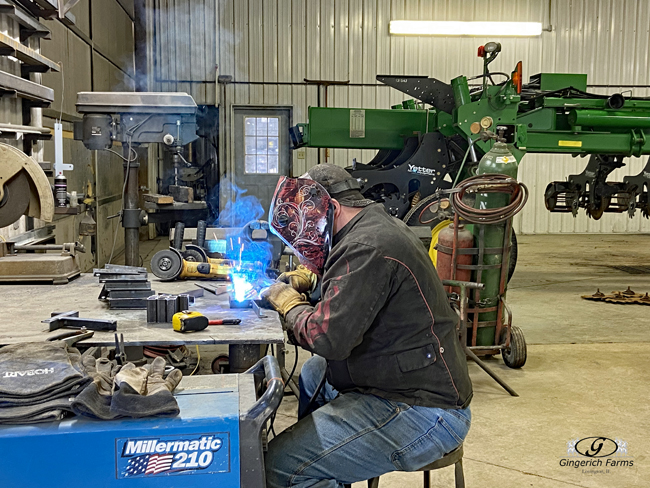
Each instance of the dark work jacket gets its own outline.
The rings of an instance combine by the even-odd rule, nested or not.
[[[380,205],[374,204],[365,208],[336,234],[333,247],[326,262],[322,283],[322,299],[315,307],[301,306],[291,309],[286,318],[288,327],[293,330],[296,340],[301,346],[328,360],[328,381],[341,392],[354,390],[413,405],[444,408],[463,408],[471,402],[472,390],[465,357],[457,337],[456,326],[458,318],[450,306],[444,289],[424,246],[403,222],[389,216]]]

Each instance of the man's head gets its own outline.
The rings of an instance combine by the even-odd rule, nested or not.
[[[303,265],[315,273],[322,275],[325,263],[333,242],[333,236],[354,218],[365,207],[375,202],[364,198],[360,191],[360,186],[357,180],[351,177],[345,169],[329,164],[321,164],[310,169],[308,173],[299,178],[280,177],[271,203],[269,219],[271,230],[293,249]]]
[[[344,168],[327,163],[323,163],[315,166],[310,169],[305,176],[317,182],[325,188],[333,200],[334,210],[334,235],[347,224],[347,223],[365,207],[375,202],[363,197],[360,190],[360,186],[357,180],[352,177]]]

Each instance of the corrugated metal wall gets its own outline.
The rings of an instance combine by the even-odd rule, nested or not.
[[[606,93],[629,89],[622,85],[647,85],[650,81],[650,2],[646,0],[455,0],[218,0],[147,0],[154,53],[153,89],[188,91],[200,103],[219,103],[222,93],[215,81],[217,75],[232,75],[235,81],[265,84],[228,85],[225,92],[226,114],[234,104],[270,105],[274,104],[293,105],[293,122],[307,121],[307,107],[317,103],[315,86],[278,85],[274,82],[301,82],[305,79],[348,80],[352,83],[375,83],[376,74],[430,75],[445,81],[461,74],[472,75],[480,72],[481,64],[475,53],[479,45],[494,39],[470,38],[395,37],[387,34],[390,19],[538,21],[554,29],[536,38],[502,39],[503,51],[491,69],[509,72],[518,60],[524,61],[524,76],[541,72],[583,72],[589,74],[589,84],[605,84],[611,87],[592,91]],[[650,222],[638,215],[632,221],[623,215],[606,214],[600,221],[589,220],[583,213],[576,220],[569,215],[548,213],[544,207],[543,192],[548,183],[582,171],[586,162],[566,156],[527,155],[522,164],[520,175],[531,191],[531,200],[516,222],[516,229],[523,233],[594,232],[629,232],[650,231]],[[329,87],[329,106],[385,109],[407,97],[386,86]],[[336,149],[330,152],[330,161],[345,167],[354,158],[366,162],[374,155],[372,151]],[[307,149],[293,154],[294,174],[300,174],[317,161],[317,149]],[[621,180],[624,175],[639,173],[645,161],[631,160],[628,166],[613,173],[611,180]],[[634,96],[650,96],[650,90],[634,88]]]

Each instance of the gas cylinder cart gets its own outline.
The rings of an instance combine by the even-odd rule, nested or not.
[[[461,182],[451,190],[449,201],[453,214],[453,223],[439,233],[436,247],[437,253],[437,270],[452,300],[461,311],[461,340],[468,356],[475,361],[510,393],[517,395],[477,357],[501,353],[505,364],[511,368],[520,368],[525,364],[527,355],[525,339],[521,328],[512,325],[512,315],[506,301],[506,294],[511,246],[512,217],[523,208],[528,196],[527,187],[508,174],[486,173],[469,178]]]
[[[0,472],[0,487],[22,487],[81,488],[95,485],[99,487],[176,488],[203,486],[217,486],[221,488],[265,488],[263,448],[264,426],[281,402],[284,389],[277,360],[267,355],[245,373],[184,377],[174,393],[181,412],[177,417],[153,417],[134,419],[98,420],[76,417],[55,422],[26,425],[0,426],[0,450],[3,460]]]

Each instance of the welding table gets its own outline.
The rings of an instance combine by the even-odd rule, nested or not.
[[[0,285],[0,304],[3,313],[0,322],[0,346],[25,342],[42,341],[64,330],[48,332],[48,327],[40,321],[48,318],[51,312],[79,311],[80,318],[117,319],[117,333],[124,333],[124,343],[127,349],[131,347],[230,344],[230,372],[242,372],[255,363],[260,356],[260,344],[284,344],[284,337],[278,313],[264,309],[265,318],[260,318],[250,309],[229,309],[227,293],[216,296],[206,291],[204,297],[199,297],[190,309],[200,312],[211,318],[241,318],[241,324],[236,326],[210,326],[204,331],[182,334],[172,330],[171,324],[148,324],[146,320],[146,310],[109,310],[107,305],[97,299],[103,285],[91,274],[85,273],[65,285],[28,284],[24,285],[14,284]],[[197,289],[193,281],[161,282],[150,274],[151,287],[158,293],[177,294]],[[115,346],[114,332],[95,332],[94,336],[82,342],[87,346]],[[280,364],[283,365],[283,357],[279,357]]]

